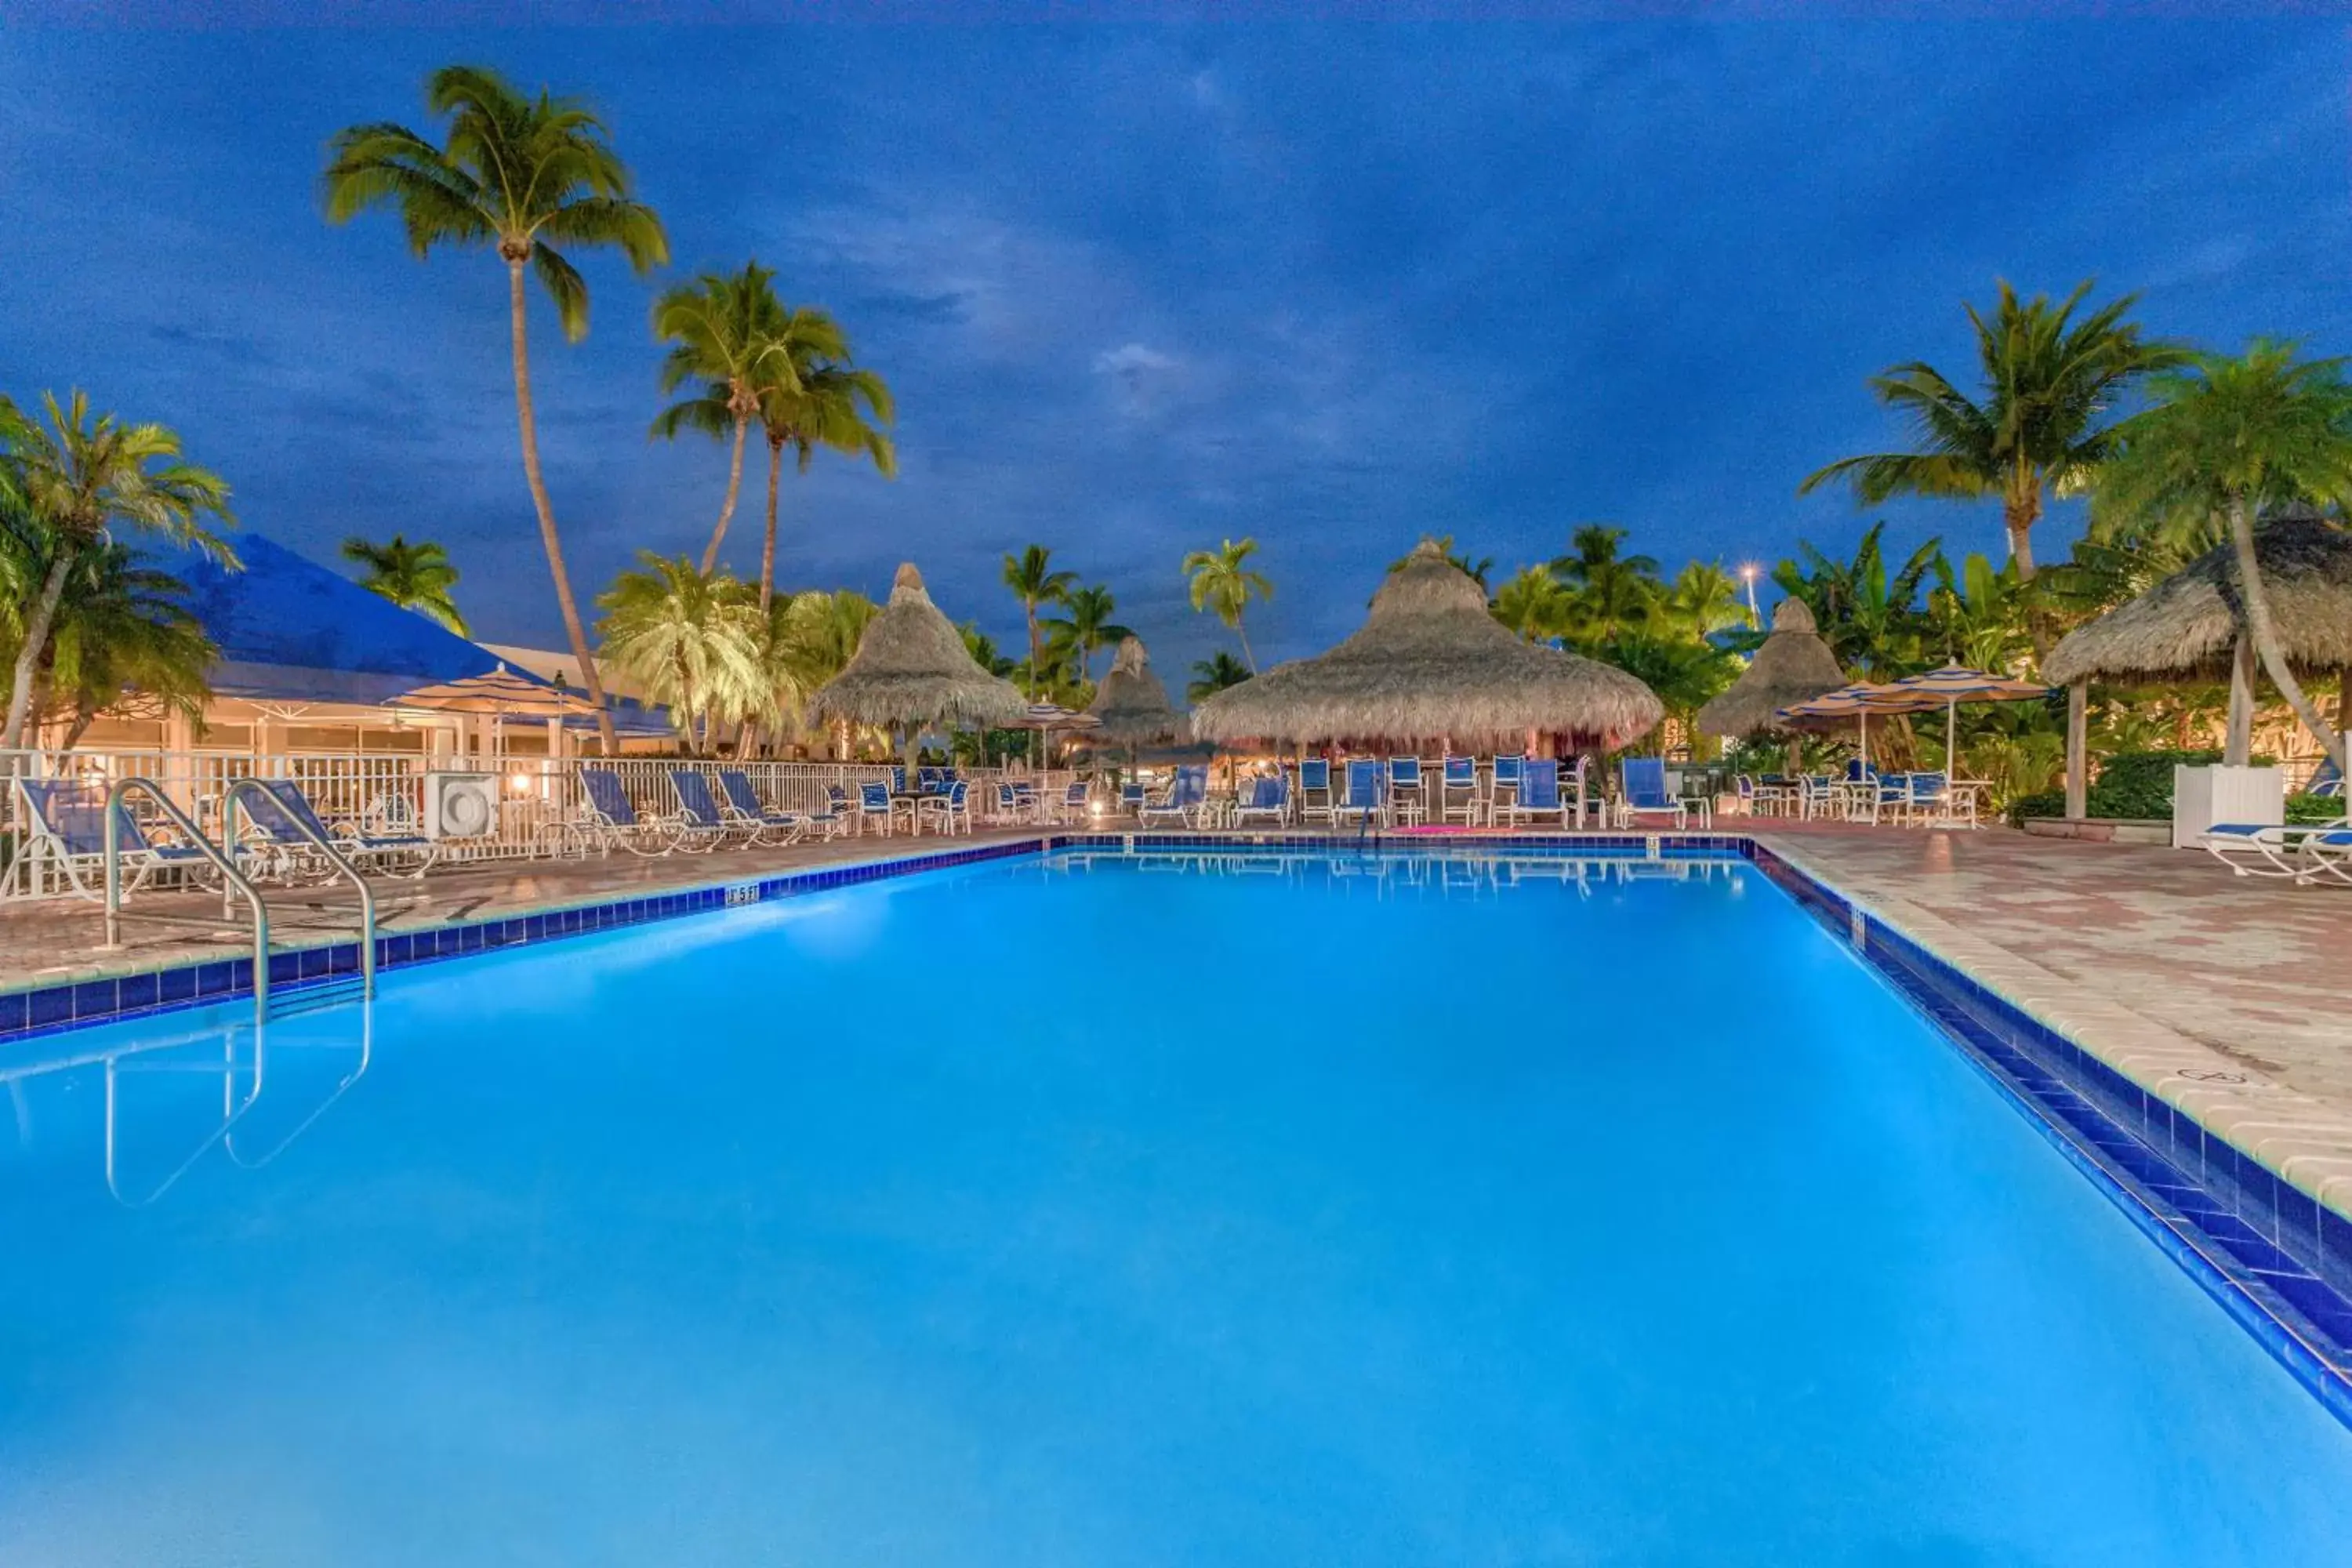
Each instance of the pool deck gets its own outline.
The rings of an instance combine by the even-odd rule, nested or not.
[[[1732,821],[1717,829],[1753,837],[2108,1061],[2342,1213],[2352,1214],[2352,889],[2285,886],[2237,878],[2206,856],[2166,848],[2050,839],[1995,828],[1965,834]],[[385,933],[592,904],[795,870],[1034,838],[1040,830],[1017,828],[952,839],[894,837],[651,859],[621,855],[578,862],[498,862],[376,883]],[[130,922],[123,949],[103,952],[100,911],[80,900],[0,905],[0,992],[237,955],[250,950],[235,915],[210,929]],[[347,891],[274,893],[281,945],[331,938],[289,928],[312,911],[351,926]],[[202,915],[219,910],[212,895],[142,898],[142,906]]]

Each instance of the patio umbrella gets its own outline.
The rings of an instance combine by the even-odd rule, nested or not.
[[[865,628],[856,652],[840,674],[812,696],[811,710],[828,720],[904,728],[907,765],[912,769],[916,739],[925,727],[939,725],[981,728],[1017,725],[1028,712],[1029,701],[1010,683],[987,672],[973,659],[956,626],[931,603],[917,570],[910,562],[898,566],[888,601]]]
[[[1465,745],[1516,745],[1531,731],[1580,737],[1612,749],[1654,728],[1664,711],[1655,695],[1638,679],[1612,666],[1521,640],[1491,616],[1483,587],[1450,562],[1436,541],[1425,539],[1376,593],[1365,626],[1326,655],[1284,664],[1208,698],[1193,710],[1193,731],[1202,740],[1404,742],[1443,740]]]
[[[1880,689],[1887,691],[1904,691],[1943,699],[1948,719],[1946,772],[1957,778],[1957,706],[1963,701],[2011,701],[2037,700],[2047,696],[2049,687],[1948,663],[1936,669],[1899,679]]]
[[[502,662],[493,672],[420,687],[383,700],[382,706],[465,713],[547,719],[594,715],[597,707],[583,697],[539,679],[509,671]]]
[[[1941,704],[1941,698],[1903,691],[1895,687],[1854,682],[1806,702],[1779,710],[1773,717],[1781,725],[1793,728],[1828,729],[1850,718],[1857,721],[1858,749],[1864,766],[1868,766],[1867,719],[1873,712],[1887,715],[1927,710]]]

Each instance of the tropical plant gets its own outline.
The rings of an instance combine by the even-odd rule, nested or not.
[[[85,395],[76,390],[62,409],[53,395],[44,395],[47,426],[23,415],[13,403],[0,396],[0,492],[14,505],[30,555],[22,564],[24,596],[15,616],[16,646],[5,725],[0,725],[0,748],[22,744],[37,675],[73,575],[102,570],[103,548],[117,530],[152,533],[197,550],[231,567],[238,565],[234,551],[206,520],[234,524],[227,508],[228,487],[216,475],[183,460],[179,437],[163,425],[124,425],[110,414],[91,417]]]
[[[1218,692],[1252,679],[1255,672],[1226,652],[1219,650],[1207,658],[1195,662],[1192,668],[1195,678],[1187,684],[1186,692],[1189,700],[1198,702]]]
[[[739,274],[704,274],[693,283],[675,286],[657,297],[651,312],[655,338],[672,344],[660,368],[659,385],[666,395],[696,381],[702,384],[696,393],[666,407],[651,425],[651,436],[673,440],[686,429],[730,441],[728,479],[719,514],[701,561],[701,571],[712,573],[739,499],[743,456],[750,426],[759,414],[758,373],[762,357],[784,352],[779,341],[788,331],[788,315],[772,289],[774,272],[751,260]],[[847,352],[835,338],[819,350],[838,357]],[[787,353],[779,369],[788,374],[797,371]],[[827,329],[831,321],[815,313]]]
[[[1895,365],[1868,384],[1880,402],[1907,422],[1915,449],[1845,458],[1815,471],[1798,487],[1801,496],[1832,481],[1849,484],[1861,502],[1874,505],[1899,495],[2000,501],[2011,556],[2021,582],[2035,574],[2031,533],[2051,498],[2084,494],[2115,447],[2116,427],[2109,419],[2141,377],[2183,363],[2185,349],[2147,337],[2127,317],[2137,298],[2128,294],[2076,320],[2094,282],[2086,280],[2056,305],[2042,294],[2025,301],[2003,280],[1990,321],[1972,303],[1964,306],[1976,335],[1981,392],[1973,398],[1932,366],[1916,361]]]
[[[1039,609],[1045,605],[1063,603],[1077,582],[1076,573],[1052,568],[1050,548],[1032,543],[1017,554],[1008,553],[1002,559],[1001,580],[1021,603],[1024,615],[1028,657],[1025,687],[1034,700],[1039,696],[1039,673],[1045,664]]]
[[[566,632],[597,715],[604,752],[617,750],[614,728],[570,580],[541,463],[528,355],[525,269],[533,271],[556,310],[567,340],[581,340],[588,328],[588,286],[562,251],[589,247],[616,247],[639,275],[667,261],[667,240],[654,209],[632,198],[630,173],[612,148],[603,121],[580,101],[542,92],[531,98],[487,68],[452,65],[433,72],[425,86],[426,112],[449,118],[442,146],[397,123],[377,122],[352,126],[332,138],[321,183],[327,218],[337,225],[378,205],[397,210],[412,253],[423,259],[436,245],[492,248],[508,271],[510,345],[523,465]]]
[[[1840,563],[1801,539],[1798,559],[1780,562],[1772,572],[1773,580],[1788,594],[1803,601],[1841,666],[1873,679],[1887,679],[1925,667],[1922,650],[1928,627],[1917,598],[1941,554],[1940,540],[1928,540],[1890,574],[1883,550],[1884,521],[1866,529],[1851,563]]]
[[[1012,659],[1003,656],[989,636],[978,626],[977,622],[965,622],[959,628],[967,650],[973,660],[990,674],[1002,678],[1011,678],[1020,667]]]
[[[710,722],[740,720],[763,711],[772,700],[761,654],[765,627],[742,584],[728,574],[703,574],[689,557],[667,558],[644,551],[637,570],[624,570],[597,602],[604,614],[599,626],[605,658],[637,683],[648,700],[667,707],[682,742],[689,752],[698,750]]]
[[[186,584],[168,573],[142,565],[129,546],[110,542],[98,547],[85,569],[74,573],[54,624],[47,668],[41,678],[41,723],[64,721],[61,746],[72,748],[101,711],[134,704],[150,712],[176,712],[200,726],[210,694],[208,673],[219,651],[188,605]]]
[[[2108,500],[2126,510],[2167,515],[2196,510],[2226,521],[2242,595],[2247,629],[2263,668],[2298,720],[2331,756],[2343,757],[2343,737],[2320,713],[2284,656],[2256,550],[2254,519],[2263,507],[2302,500],[2338,505],[2352,499],[2352,384],[2342,359],[2304,360],[2294,343],[2257,339],[2242,356],[2199,354],[2189,368],[2152,382],[2153,405],[2130,422],[2122,448],[2105,479]]]
[[[1923,653],[1940,652],[1944,658],[1974,669],[2014,673],[2032,655],[2027,607],[2031,591],[2019,581],[2013,562],[1995,570],[1983,553],[1969,552],[1957,573],[1940,552],[1929,562],[1934,582],[1927,595],[1927,629]]]
[[[1567,593],[1563,633],[1571,641],[1587,649],[1605,645],[1628,633],[1647,628],[1659,605],[1658,563],[1647,554],[1622,554],[1626,530],[1597,523],[1580,526],[1571,535],[1571,552],[1550,563]]]
[[[1111,590],[1100,584],[1070,588],[1061,600],[1066,615],[1044,620],[1046,655],[1074,664],[1081,683],[1092,684],[1091,656],[1107,647],[1112,647],[1132,632],[1113,620],[1117,605]]]
[[[1621,636],[1596,652],[1607,662],[1639,678],[1658,696],[1667,720],[1675,722],[1685,738],[1695,735],[1694,719],[1698,709],[1728,688],[1738,677],[1741,663],[1730,654],[1698,637],[1663,636],[1636,631]]]
[[[412,544],[398,532],[383,544],[377,544],[357,536],[347,538],[341,547],[341,556],[365,569],[359,585],[398,606],[416,612],[460,637],[471,636],[451,593],[460,575],[441,544],[425,540]]]
[[[1716,563],[1688,562],[1668,587],[1656,613],[1660,621],[1675,635],[1698,639],[1749,624],[1741,584]]]
[[[1194,612],[1213,612],[1237,636],[1248,674],[1255,674],[1256,665],[1245,631],[1244,616],[1246,605],[1252,599],[1267,600],[1274,594],[1269,579],[1246,564],[1258,547],[1253,537],[1237,541],[1225,538],[1214,551],[1195,551],[1184,556],[1181,568],[1189,580],[1190,600]]]
[[[803,693],[811,693],[838,675],[855,657],[866,627],[881,608],[874,601],[851,590],[803,592],[770,602],[769,623],[772,627],[781,618],[785,644],[782,656]],[[852,755],[853,729],[845,720],[833,726],[834,754],[841,759]]]
[[[895,418],[895,405],[887,385],[879,374],[820,353],[814,324],[805,331],[785,331],[758,361],[755,369],[760,416],[770,454],[765,528],[759,583],[759,601],[763,612],[772,595],[782,453],[788,446],[796,453],[796,472],[806,474],[819,447],[868,460],[886,479],[897,474],[895,447],[882,428]],[[832,322],[819,311],[793,311],[790,320]]]
[[[1549,566],[1529,565],[1522,568],[1496,590],[1490,609],[1496,619],[1528,642],[1541,642],[1564,634],[1568,625],[1569,595]]]

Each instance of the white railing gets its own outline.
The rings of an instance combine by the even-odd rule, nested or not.
[[[16,777],[79,779],[108,785],[131,775],[149,779],[208,835],[218,835],[230,782],[246,777],[294,780],[329,825],[377,834],[422,833],[429,773],[475,773],[496,777],[499,804],[490,833],[440,841],[439,865],[577,854],[579,838],[556,829],[583,816],[583,768],[603,768],[617,774],[633,805],[643,815],[671,815],[678,809],[671,770],[696,767],[710,779],[714,799],[727,799],[716,778],[719,769],[740,769],[766,809],[803,814],[821,811],[837,787],[854,802],[860,784],[891,780],[890,764],[625,757],[615,759],[520,757],[474,759],[356,752],[244,753],[238,752],[73,751],[0,752],[0,900],[51,898],[74,890],[61,866],[36,849]],[[1012,775],[1032,779],[1040,795],[1057,800],[1073,773],[1014,773],[1000,769],[966,769],[975,821],[987,821],[995,784]]]

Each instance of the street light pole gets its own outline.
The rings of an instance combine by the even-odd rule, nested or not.
[[[1751,630],[1760,629],[1760,619],[1756,593],[1756,581],[1760,569],[1752,563],[1741,565],[1739,573],[1745,585],[1748,611]]]

